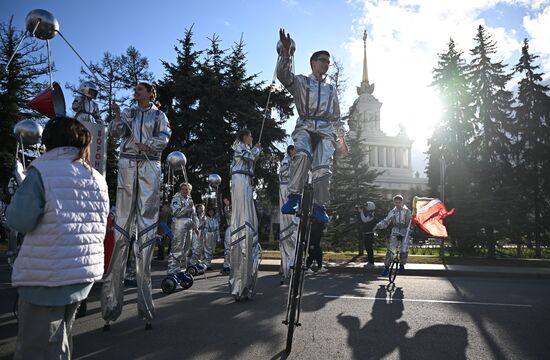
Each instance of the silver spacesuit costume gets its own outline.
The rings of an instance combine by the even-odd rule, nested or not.
[[[195,223],[193,219],[195,218],[195,209],[190,195],[184,197],[180,192],[173,196],[171,203],[172,215],[172,226],[173,240],[171,246],[171,250],[168,256],[168,267],[167,271],[168,275],[173,275],[186,270],[187,266],[187,256],[191,247],[193,233],[195,229]]]
[[[314,205],[325,206],[330,200],[329,190],[332,160],[338,135],[346,135],[340,117],[340,112],[337,93],[335,87],[323,81],[317,81],[313,75],[306,76],[293,74],[291,64],[291,58],[280,56],[277,65],[277,76],[279,80],[293,96],[299,116],[292,137],[297,152],[291,162],[288,190],[290,194],[301,194],[308,176],[308,171],[312,171],[312,179],[314,191]],[[316,148],[312,150],[312,145],[317,140],[318,142]]]
[[[138,316],[150,322],[154,315],[154,307],[151,290],[151,262],[157,231],[160,200],[161,163],[160,157],[170,138],[171,132],[166,115],[151,103],[149,108],[143,109],[137,107],[126,109],[122,112],[120,120],[113,120],[109,125],[110,135],[121,138],[120,147],[120,156],[118,164],[118,179],[115,222],[113,226],[115,245],[109,268],[105,274],[101,297],[102,316],[106,321],[116,320],[121,313],[123,302],[123,279],[127,261],[132,228],[135,228],[136,238],[133,248],[136,259]],[[140,151],[135,143],[142,143],[150,148],[146,151]]]
[[[252,179],[255,161],[259,156],[261,148],[251,147],[237,140],[233,145],[234,154],[231,166],[231,191],[232,205],[231,228],[231,252],[230,259],[231,269],[229,279],[230,292],[237,299],[254,297],[255,292],[255,284],[257,279],[259,264],[261,260],[261,249],[258,238],[258,220],[253,198]]]
[[[230,269],[230,260],[231,234],[231,230],[232,206],[230,205],[224,207],[224,213],[226,221],[227,227],[225,231],[224,238],[224,258],[223,269]]]
[[[99,107],[97,103],[91,99],[83,95],[80,95],[73,100],[72,107],[73,111],[75,111],[75,119],[81,122],[90,122],[99,124],[103,124],[103,120],[101,119]]]
[[[200,215],[195,215],[194,220],[195,230],[193,231],[192,240],[191,246],[192,252],[188,265],[196,265],[204,260],[204,244],[206,232],[206,217],[204,212]]]
[[[74,100],[72,104],[72,108],[75,113],[75,119],[81,122],[88,122],[100,124],[103,124],[103,120],[101,119],[99,106],[94,100],[98,94],[98,90],[96,86],[93,82],[85,81],[80,84],[80,85],[77,91],[78,95]]]
[[[387,247],[387,251],[385,259],[385,266],[389,266],[393,260],[393,255],[398,245],[398,236],[402,237],[400,249],[400,261],[403,266],[407,263],[409,242],[410,235],[407,231],[410,225],[411,215],[411,211],[404,205],[400,210],[396,207],[389,211],[388,215],[375,226],[373,230],[383,229],[387,227],[391,224],[393,225],[390,236],[390,240]]]
[[[291,277],[289,271],[294,262],[295,250],[297,238],[297,228],[299,221],[295,215],[286,215],[279,212],[280,225],[279,240],[279,244],[281,255],[281,274],[284,279]],[[286,202],[288,195],[288,183],[290,175],[290,169],[291,157],[287,154],[286,154],[280,165],[279,174],[279,179],[280,187],[279,196],[280,208]]]
[[[205,233],[204,242],[204,262],[207,267],[211,267],[211,265],[216,244],[219,240],[219,223],[216,217],[207,216],[206,221]]]

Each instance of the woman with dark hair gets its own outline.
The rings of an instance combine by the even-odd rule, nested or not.
[[[32,162],[28,168],[26,177],[17,191],[6,213],[9,226],[26,235],[13,269],[12,286],[17,287],[19,295],[19,320],[15,359],[71,358],[72,346],[71,331],[77,309],[81,301],[85,300],[95,281],[100,280],[103,274],[104,253],[103,240],[105,235],[109,204],[107,185],[102,175],[89,165],[89,148],[91,136],[87,129],[75,119],[64,117],[56,117],[47,123],[43,132],[43,143],[48,151]]]
[[[146,329],[152,329],[151,323],[154,313],[151,285],[151,263],[156,237],[160,204],[161,154],[169,140],[171,133],[167,117],[155,104],[156,94],[155,86],[147,82],[139,82],[134,89],[134,97],[138,106],[125,109],[122,114],[117,104],[112,104],[114,118],[109,125],[109,131],[112,136],[120,138],[120,157],[118,163],[118,179],[116,203],[116,217],[114,227],[115,231],[114,235],[115,245],[110,265],[104,278],[101,300],[102,316],[106,321],[104,330],[110,330],[109,322],[117,319],[121,314],[123,302],[123,285],[125,269],[131,242],[136,260],[136,272],[138,316],[146,321]],[[132,243],[133,234],[136,240]]]
[[[255,293],[255,286],[261,254],[261,249],[258,239],[258,221],[253,199],[253,193],[252,180],[255,162],[259,157],[261,148],[259,143],[252,148],[252,135],[249,129],[243,128],[238,133],[237,138],[233,145],[234,154],[231,166],[231,196],[233,200],[231,222],[231,243],[230,264],[231,264],[229,281],[230,291],[236,300],[252,298]]]

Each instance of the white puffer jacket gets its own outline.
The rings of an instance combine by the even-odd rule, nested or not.
[[[80,161],[72,161],[77,157],[78,149],[73,147],[60,147],[47,152],[30,164],[41,174],[45,195],[45,204],[44,213],[36,228],[26,235],[15,263],[12,275],[12,286],[45,286],[50,287],[91,282],[101,279],[103,273],[104,253],[103,244],[109,207],[108,192],[104,177],[94,169],[87,167]]]

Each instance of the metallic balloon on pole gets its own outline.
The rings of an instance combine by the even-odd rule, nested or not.
[[[221,205],[219,201],[220,199],[219,192],[218,190],[222,180],[221,176],[217,174],[209,174],[207,180],[211,188],[215,189],[212,193],[213,195],[212,197],[216,205],[216,215],[218,222],[219,225],[220,223],[220,213]]]
[[[43,130],[42,126],[33,120],[28,119],[20,121],[14,126],[13,133],[16,138],[17,143],[16,148],[15,157],[17,160],[20,150],[23,158],[22,165],[25,170],[25,146],[33,146],[39,143],[41,140]]]
[[[21,38],[5,67],[7,71],[14,57],[22,43],[28,36],[46,41],[48,60],[48,67],[50,79],[50,86],[53,82],[52,77],[51,54],[49,41],[58,35],[62,38],[90,72],[92,77],[96,78],[96,74],[83,59],[73,46],[69,42],[60,31],[60,27],[59,22],[55,16],[47,10],[39,9],[34,9],[27,14],[25,22],[26,30],[25,34]]]
[[[59,31],[59,23],[53,14],[45,10],[41,9],[34,9],[27,14],[26,21],[26,28],[28,33],[32,36],[42,40],[49,40],[53,38]]]
[[[169,153],[166,159],[169,166],[168,175],[168,185],[171,191],[174,187],[175,183],[175,172],[181,170],[183,174],[186,183],[188,183],[188,179],[185,168],[187,161],[186,156],[182,152],[178,151],[174,151]]]

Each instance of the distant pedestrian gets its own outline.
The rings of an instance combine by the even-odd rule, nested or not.
[[[367,252],[367,257],[368,261],[365,267],[368,268],[374,268],[374,253],[373,249],[374,235],[374,228],[377,223],[377,220],[374,214],[374,211],[376,207],[374,202],[368,201],[366,206],[361,206],[357,208],[358,212],[359,220],[359,233],[360,241],[362,241],[365,249]]]

